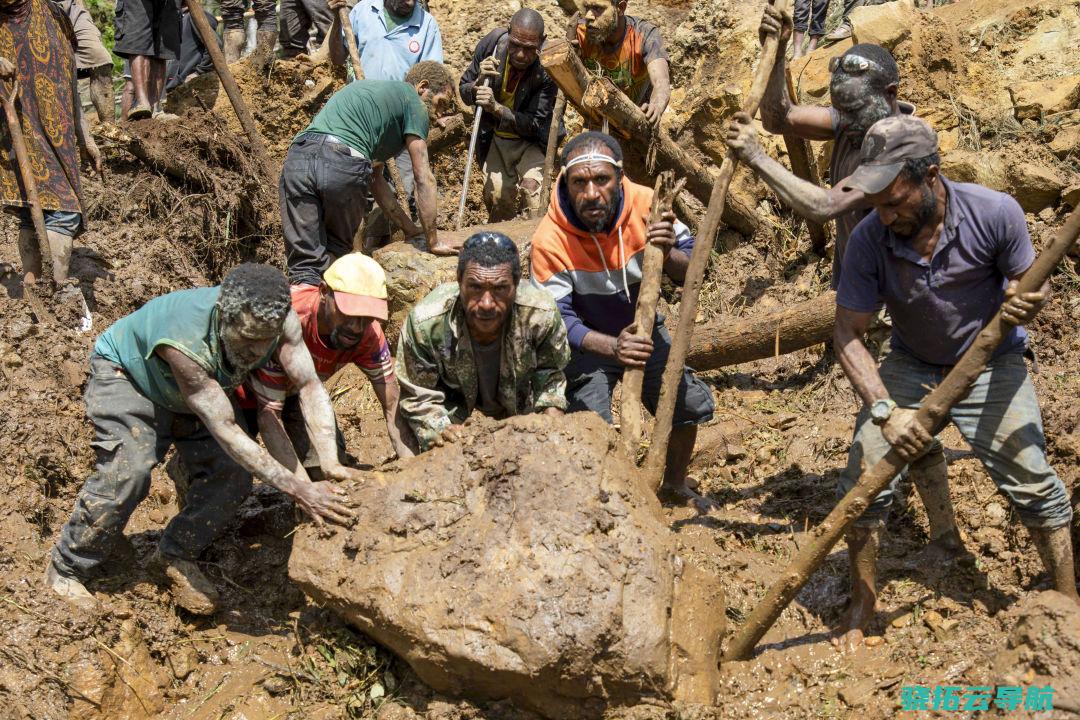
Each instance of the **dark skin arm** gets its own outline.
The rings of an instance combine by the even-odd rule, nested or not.
[[[340,39],[339,43],[332,40],[329,45],[329,58],[332,65],[339,66],[349,62],[348,53],[345,46],[343,30],[340,20],[340,15],[338,11],[342,8],[349,9],[346,0],[327,0],[327,4],[333,15],[333,21],[326,35],[327,37]]]
[[[400,390],[396,377],[392,377],[383,382],[372,381],[372,388],[383,409],[388,434],[392,447],[399,458],[413,457],[419,449],[415,446],[415,440],[406,420],[398,411]]]
[[[180,390],[188,406],[204,424],[223,450],[235,461],[259,479],[289,495],[322,527],[324,520],[342,524],[348,524],[354,516],[343,491],[327,483],[312,483],[289,471],[246,434],[236,421],[232,405],[222,388],[193,360],[175,348],[162,346],[155,351],[171,368]]]
[[[430,252],[437,255],[455,255],[457,251],[439,240],[436,224],[437,218],[437,192],[436,181],[430,166],[426,141],[418,136],[408,135],[406,139],[406,147],[409,153],[414,173],[416,198],[418,212]]]
[[[657,128],[660,124],[662,115],[669,103],[671,94],[669,64],[665,58],[659,58],[652,61],[647,65],[647,69],[652,87],[652,91],[648,102],[642,104],[641,108],[650,124]]]

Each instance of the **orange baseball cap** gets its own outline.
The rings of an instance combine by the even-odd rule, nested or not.
[[[338,310],[345,315],[371,317],[385,321],[388,317],[387,291],[385,273],[382,267],[372,258],[359,252],[344,255],[334,262],[323,275],[323,279],[334,292],[334,297]]]

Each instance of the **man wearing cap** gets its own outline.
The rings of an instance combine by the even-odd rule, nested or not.
[[[549,294],[528,284],[520,286],[521,264],[516,245],[502,233],[481,232],[467,238],[458,259],[457,282],[439,285],[411,310],[400,334],[396,364],[401,386],[401,407],[423,452],[456,434],[457,428],[476,410],[494,419],[537,412],[560,415],[567,407],[565,367],[569,357],[566,332],[558,309]]]
[[[777,60],[761,105],[762,125],[768,132],[819,141],[835,140],[828,174],[832,188],[825,189],[800,178],[765,153],[758,144],[751,118],[744,113],[735,113],[729,126],[726,141],[740,159],[760,176],[788,207],[804,218],[819,223],[836,220],[832,288],[838,287],[842,261],[850,232],[869,211],[870,205],[858,190],[844,191],[842,182],[858,166],[862,141],[868,128],[883,117],[914,113],[914,106],[897,100],[899,70],[890,52],[879,45],[857,44],[831,61],[830,107],[794,104],[788,95],[784,54],[791,31],[791,16],[776,10],[771,3],[766,7],[758,35],[763,45],[768,36],[779,35]]]
[[[317,375],[324,382],[347,365],[354,364],[367,376],[382,407],[391,446],[399,457],[411,457],[414,453],[410,446],[412,440],[408,425],[398,412],[399,389],[388,344],[380,324],[388,318],[385,272],[374,259],[360,253],[350,253],[336,260],[324,274],[320,285],[292,285],[291,290],[292,307],[300,321],[304,341],[311,355]],[[275,358],[251,375],[250,385],[258,410],[258,426],[267,448],[278,461],[299,473],[319,478],[320,459],[309,441],[295,388]],[[344,461],[344,438],[338,429],[337,440],[340,461]]]
[[[950,182],[940,173],[937,135],[924,121],[910,117],[889,117],[871,127],[863,143],[861,164],[842,186],[863,194],[873,209],[851,234],[838,291],[834,344],[841,364],[863,402],[846,468],[840,476],[838,495],[853,488],[863,470],[872,466],[892,448],[915,468],[938,442],[913,419],[929,388],[939,385],[1000,307],[1006,321],[1014,324],[968,395],[951,409],[949,416],[1025,525],[1057,589],[1077,602],[1069,526],[1072,513],[1065,486],[1047,462],[1040,410],[1024,360],[1026,325],[1046,301],[1047,289],[1020,295],[1015,287],[1036,258],[1021,207],[1011,196],[976,185]],[[874,568],[883,523],[896,490],[894,484],[878,496],[847,535],[852,583],[850,608],[843,628],[848,649],[857,644],[873,615],[876,598]],[[932,543],[947,551],[962,547],[948,490],[945,463],[937,460],[944,490],[926,499]],[[879,367],[861,339],[883,303],[894,321],[890,346]]]
[[[651,188],[634,184],[624,177],[621,146],[613,137],[599,132],[586,132],[568,141],[562,155],[563,170],[545,216],[532,237],[531,266],[533,281],[552,293],[566,326],[572,357],[567,369],[569,411],[594,411],[611,423],[612,394],[626,367],[644,368],[642,402],[650,412],[655,412],[671,341],[661,317],[657,317],[651,338],[637,334],[634,318],[646,242],[664,250],[664,272],[675,284],[683,282],[694,242],[689,230],[670,213],[660,221],[647,225],[653,194]],[[696,493],[686,475],[700,425],[713,418],[714,402],[709,387],[685,367],[678,391],[663,487],[703,512],[715,508],[715,502]]]

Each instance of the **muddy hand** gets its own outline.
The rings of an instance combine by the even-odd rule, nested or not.
[[[757,132],[753,125],[751,117],[746,112],[738,112],[733,116],[729,124],[725,138],[725,142],[735,153],[741,162],[750,164],[762,151],[757,139]]]
[[[641,104],[640,108],[644,113],[648,122],[651,126],[656,127],[660,125],[662,115],[666,107],[666,103],[659,97],[653,97],[649,102]]]
[[[1005,290],[1005,300],[1001,308],[1003,319],[1014,325],[1025,325],[1031,322],[1046,303],[1047,299],[1047,294],[1044,289],[1036,292],[1018,293],[1018,281],[1012,279]]]
[[[771,35],[779,35],[779,39],[782,44],[786,44],[790,38],[792,31],[792,19],[790,14],[786,12],[782,13],[776,9],[770,0],[765,9],[759,29],[759,41],[761,45],[765,44],[767,38]]]
[[[921,456],[929,445],[933,438],[931,434],[916,420],[917,410],[906,408],[896,408],[882,427],[882,433],[886,440],[898,453],[903,460],[910,462]]]
[[[493,111],[496,103],[494,92],[490,87],[484,86],[477,86],[475,92],[476,96],[475,105],[487,111]]]
[[[326,479],[341,482],[353,481],[360,483],[364,482],[366,478],[363,472],[346,466],[341,464],[338,464],[327,467],[321,468],[323,474]]]
[[[479,63],[479,79],[490,78],[494,79],[499,77],[498,66],[498,60],[494,57],[487,57]],[[479,84],[476,89],[480,90]]]
[[[624,328],[620,335],[616,338],[614,352],[616,360],[626,367],[643,368],[653,352],[653,343],[651,339],[636,334],[638,329],[637,324],[635,323]]]
[[[327,5],[330,10],[336,14],[340,9],[349,9],[348,5],[347,0],[327,0]]]
[[[442,447],[448,444],[452,444],[460,440],[464,435],[464,429],[462,425],[450,425],[439,434],[433,442],[433,446],[438,447]]]
[[[354,513],[348,501],[346,493],[342,490],[326,482],[317,482],[303,485],[294,496],[297,503],[312,518],[316,525],[322,528],[325,520],[342,525],[349,525],[354,517]]]

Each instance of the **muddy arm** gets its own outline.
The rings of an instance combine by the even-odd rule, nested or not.
[[[437,219],[437,191],[435,179],[430,167],[426,140],[416,136],[407,136],[406,144],[412,164],[414,173],[417,208],[421,223],[428,242],[429,248],[435,248],[438,244],[436,223]]]
[[[276,403],[267,403],[260,399],[258,403],[257,417],[259,433],[269,453],[277,462],[300,478],[311,482],[309,477],[299,458],[283,424],[280,405]]]
[[[373,169],[372,182],[372,190],[377,204],[390,218],[392,222],[403,229],[407,237],[411,237],[420,234],[421,230],[415,224],[398,202],[396,194],[387,182],[382,171],[383,165],[380,164]]]
[[[399,410],[400,387],[395,375],[391,377],[371,380],[372,388],[382,407],[388,434],[392,447],[399,458],[405,458],[414,456],[417,450],[413,436],[407,421]]]
[[[762,178],[779,197],[781,201],[799,215],[813,222],[823,223],[838,216],[865,206],[865,195],[858,190],[845,191],[841,189],[842,181],[829,188],[823,188],[799,177],[761,150],[747,163],[758,176]]]
[[[853,311],[838,305],[834,330],[834,343],[839,361],[846,374],[865,404],[870,405],[877,400],[889,398],[889,394],[880,377],[876,361],[865,346],[863,338],[875,313]]]

